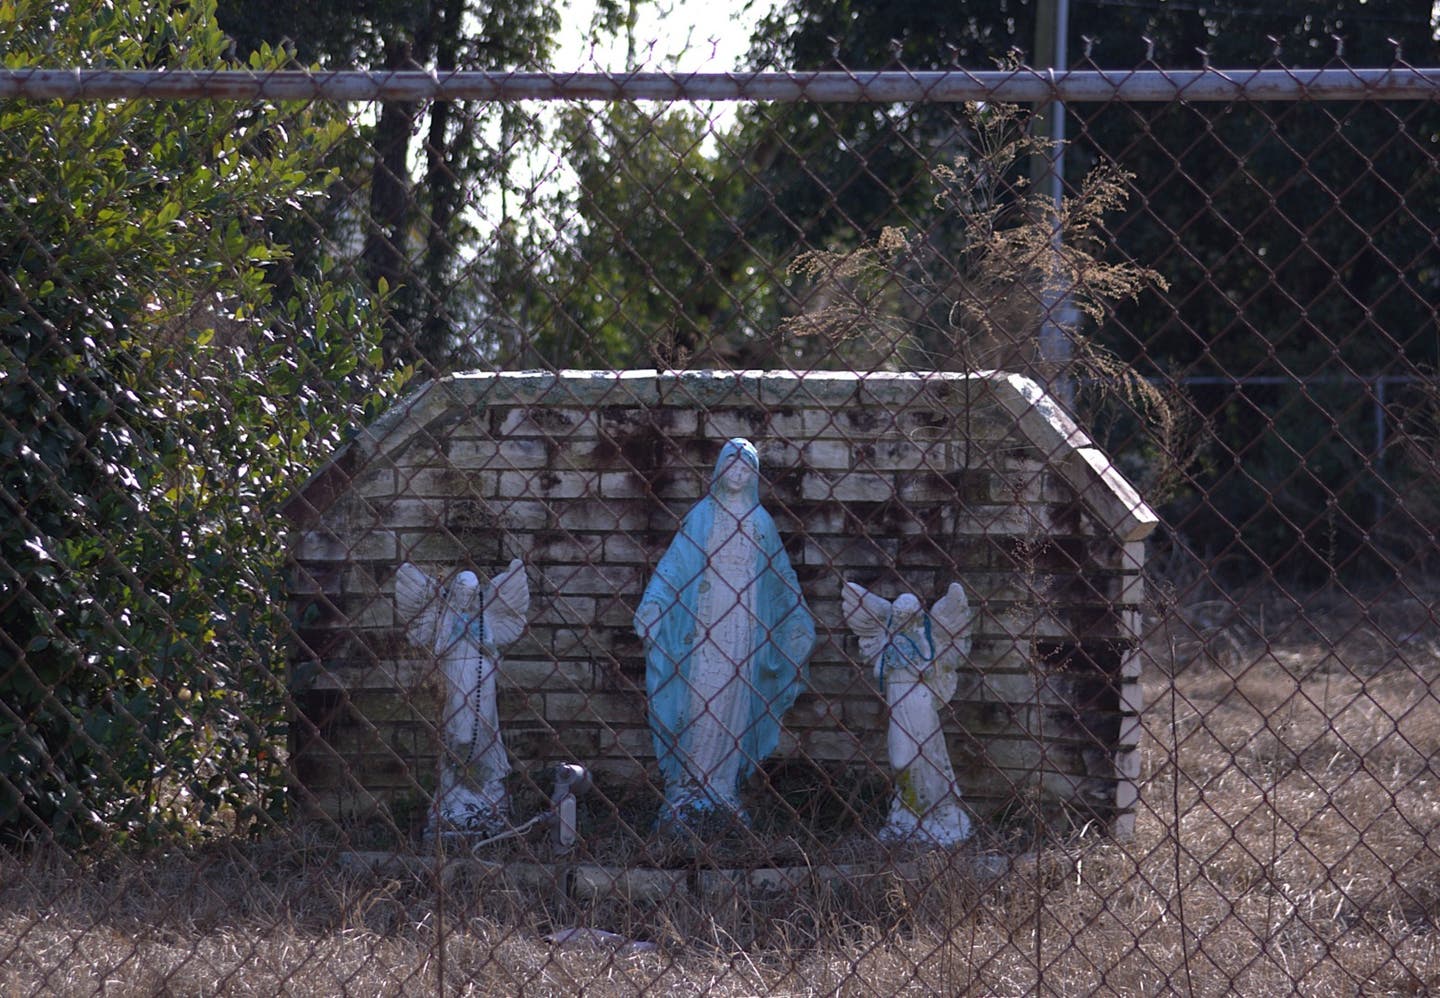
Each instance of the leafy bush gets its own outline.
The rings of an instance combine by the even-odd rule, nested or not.
[[[267,234],[267,223],[320,197],[328,180],[325,158],[346,127],[312,108],[256,103],[0,101],[0,469],[0,791],[0,832],[81,840],[107,831],[122,838],[253,822],[274,806],[280,785],[276,741],[282,719],[280,574],[283,564],[275,501],[388,388],[378,374],[378,305],[314,272],[296,272],[287,249]],[[215,24],[212,0],[177,5],[149,0],[55,7],[44,0],[0,0],[0,48],[7,66],[217,68],[229,44]],[[249,60],[259,73],[283,66],[285,53],[263,50]]]

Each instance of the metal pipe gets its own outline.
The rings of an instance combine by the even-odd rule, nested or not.
[[[1042,314],[1038,335],[1040,356],[1045,365],[1048,391],[1069,408],[1073,406],[1074,388],[1068,368],[1073,356],[1072,333],[1079,323],[1069,288],[1057,288],[1047,279],[1042,296]],[[1049,142],[1046,156],[1035,155],[1032,165],[1032,177],[1037,189],[1043,192],[1053,207],[1051,247],[1056,275],[1062,273],[1063,235],[1061,223],[1064,202],[1065,106],[1061,99],[1053,98],[1038,105],[1032,128]],[[1068,0],[1039,0],[1036,9],[1035,57],[1052,81],[1067,66]]]
[[[589,771],[582,766],[574,764],[565,764],[557,767],[555,787],[551,797],[552,841],[556,855],[564,855],[573,851],[578,840],[577,796],[587,792],[594,786]]]
[[[239,100],[460,100],[483,101],[556,100],[599,101],[636,100],[868,102],[879,103],[996,100],[1030,104],[1053,100],[1071,102],[1231,102],[1239,100],[1440,100],[1440,69],[1399,67],[1390,69],[1119,71],[1081,70],[1049,73],[1027,68],[1001,71],[873,72],[785,72],[708,74],[648,73],[278,71],[261,75],[250,71],[0,69],[0,98],[85,100],[129,98]]]

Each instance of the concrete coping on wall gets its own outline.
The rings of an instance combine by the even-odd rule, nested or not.
[[[440,856],[384,851],[348,851],[337,855],[338,866],[347,871],[391,878],[407,877],[448,887],[460,879],[489,883],[507,890],[530,889],[594,901],[609,899],[655,902],[687,896],[710,900],[725,896],[794,894],[819,887],[854,887],[863,883],[896,882],[923,883],[934,879],[935,862],[905,860],[784,867],[731,868],[662,868],[617,866],[578,862],[500,862],[463,854]],[[982,885],[1010,876],[1024,876],[1065,861],[1060,854],[982,852],[951,855],[944,860],[946,866]]]
[[[1076,492],[1093,515],[1119,542],[1143,541],[1159,520],[1137,491],[1056,399],[1029,377],[1007,372],[922,372],[664,371],[652,370],[580,370],[458,373],[423,383],[338,450],[331,463],[372,466],[387,461],[433,421],[457,406],[560,406],[576,408],[683,406],[697,408],[744,407],[880,407],[898,410],[921,403],[947,408],[959,406],[995,406],[1009,415],[1020,437],[1036,448]],[[308,483],[295,498],[308,493]]]

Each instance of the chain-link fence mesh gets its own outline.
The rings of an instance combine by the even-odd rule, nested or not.
[[[437,4],[431,34],[385,45],[306,12],[294,48],[262,49],[241,72],[212,73],[236,49],[206,7],[84,14],[0,3],[0,255],[0,448],[4,454],[0,616],[0,983],[25,992],[792,993],[1427,991],[1440,980],[1434,754],[1440,743],[1436,601],[1440,120],[1435,71],[1338,52],[1319,71],[1272,63],[1232,74],[1135,60],[1116,72],[1090,50],[1062,75],[1024,68],[748,75],[411,73],[418,63],[520,62],[550,22]],[[318,37],[385,72],[294,72],[294,59],[336,58]],[[268,35],[221,7],[240,49]],[[805,65],[810,35],[792,23],[785,55]]]

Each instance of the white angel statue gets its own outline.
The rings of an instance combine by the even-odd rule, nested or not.
[[[439,786],[427,834],[448,830],[489,835],[508,827],[508,799],[503,781],[511,769],[498,724],[496,682],[501,649],[516,640],[525,628],[531,599],[523,561],[516,559],[485,588],[471,571],[461,571],[446,585],[407,562],[398,568],[395,585],[396,606],[411,641],[437,659],[443,679],[444,695]]]
[[[848,581],[842,587],[842,613],[847,624],[858,637],[861,651],[873,664],[889,706],[888,750],[897,786],[887,822],[879,834],[883,840],[949,846],[969,838],[972,824],[963,807],[941,725],[939,709],[955,695],[959,662],[970,654],[972,611],[961,585],[955,582],[927,615],[915,594],[903,593],[892,602]]]

